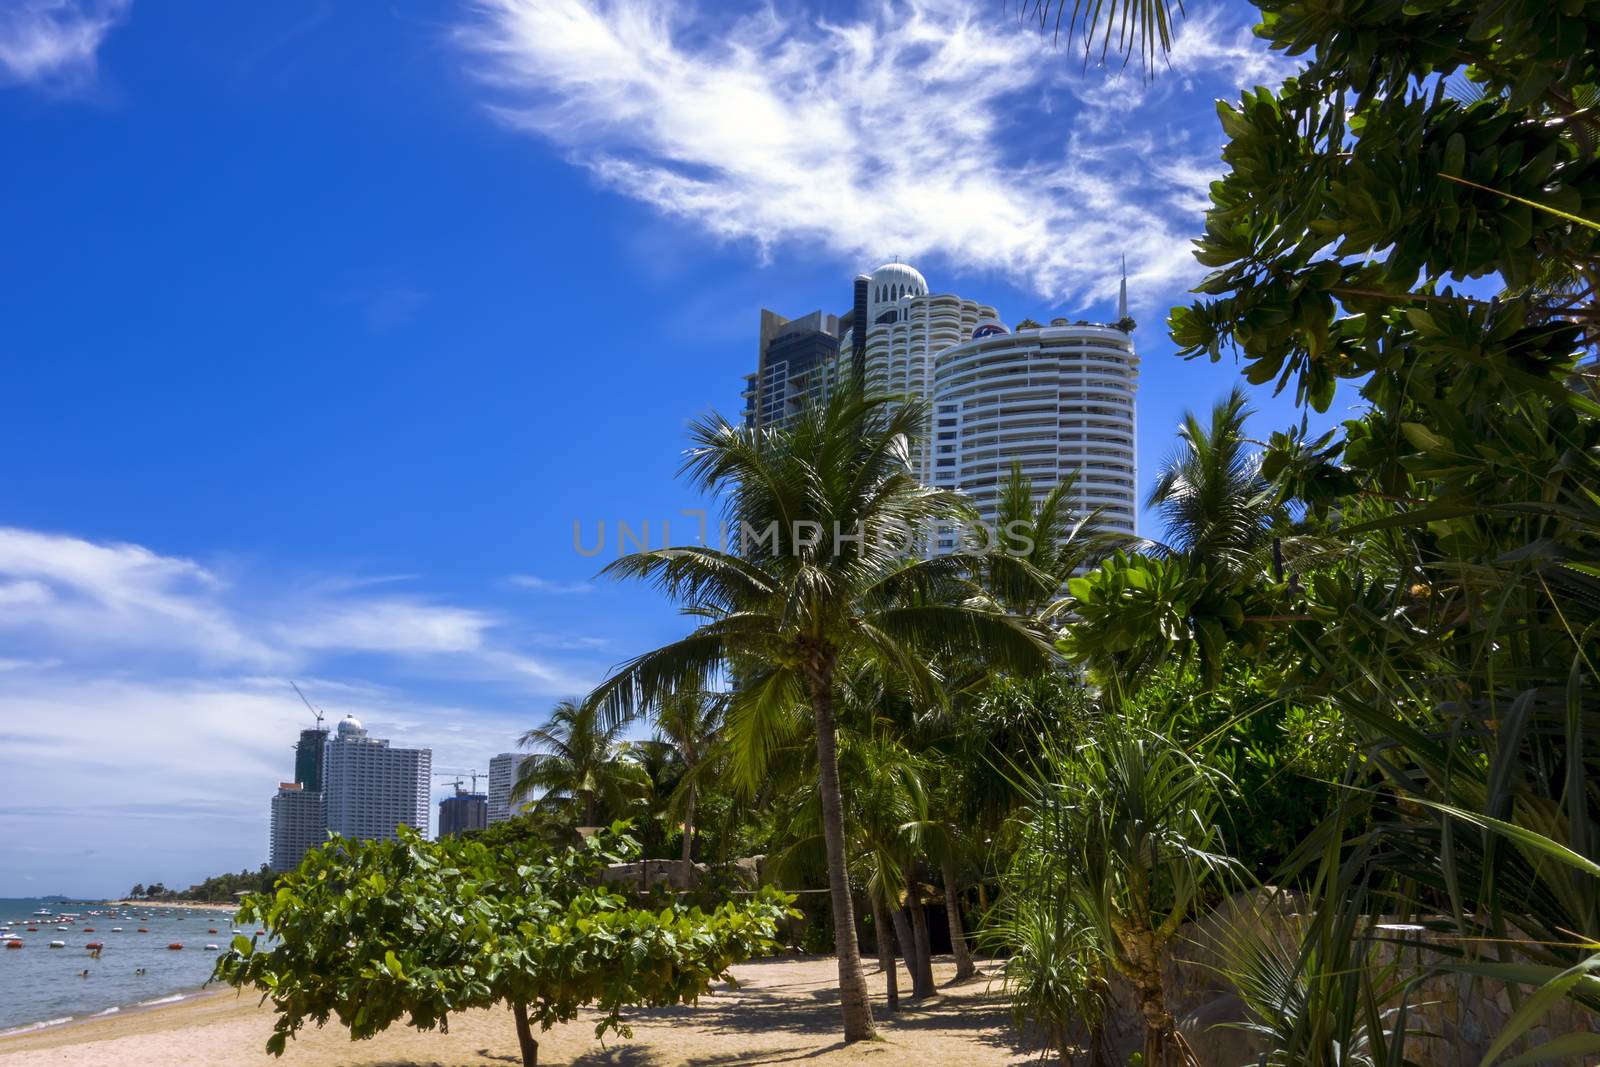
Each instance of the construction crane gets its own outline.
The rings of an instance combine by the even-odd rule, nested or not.
[[[433,777],[454,778],[453,782],[447,783],[455,786],[458,791],[463,783],[463,776],[470,778],[472,785],[471,792],[477,794],[477,780],[481,777],[487,778],[487,773],[473,770],[462,772],[434,772]]]
[[[321,729],[324,718],[324,714],[320,709],[313,706],[306,697],[295,682],[291,680],[290,684],[307,708],[313,713],[318,729]]]

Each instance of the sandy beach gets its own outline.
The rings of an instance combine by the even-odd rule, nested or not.
[[[96,906],[102,908],[132,909],[189,910],[214,911],[232,913],[237,911],[239,906],[238,902],[225,903],[221,902],[163,901],[125,900],[104,901]]]
[[[902,999],[902,1012],[885,1021],[882,1006],[884,976],[869,962],[868,973],[881,1040],[847,1047],[840,1041],[834,959],[806,957],[757,961],[733,969],[741,989],[719,988],[694,1007],[638,1011],[632,1015],[633,1039],[595,1040],[592,1021],[584,1018],[540,1036],[540,1063],[576,1067],[715,1067],[764,1064],[916,1064],[920,1067],[982,1066],[1030,1063],[1038,1057],[1015,1033],[998,985],[985,976],[951,987],[952,965],[947,959],[934,961],[940,995],[915,1006]],[[226,990],[178,1004],[0,1039],[0,1067],[224,1067],[272,1064],[262,1048],[274,1018],[269,1008],[257,1006],[256,997]],[[520,1062],[509,1011],[476,1011],[451,1018],[450,1034],[420,1033],[398,1025],[368,1042],[351,1042],[342,1027],[304,1031],[280,1062],[290,1067],[499,1067]]]

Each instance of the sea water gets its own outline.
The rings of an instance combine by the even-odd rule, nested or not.
[[[23,940],[23,949],[0,948],[0,1035],[177,1000],[201,992],[216,959],[232,940],[232,911],[155,904],[116,908],[99,903],[0,898],[0,923],[12,924],[0,930],[0,940],[12,934]],[[78,916],[69,924],[32,914],[42,908]],[[85,945],[97,941],[104,944],[97,960]],[[48,948],[53,940],[65,941],[65,948]],[[205,951],[206,944],[217,944],[219,951]],[[182,944],[182,950],[168,950],[171,943]]]

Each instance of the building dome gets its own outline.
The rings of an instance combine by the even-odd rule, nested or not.
[[[904,298],[924,296],[928,293],[927,283],[923,275],[914,267],[901,263],[890,263],[879,267],[870,274],[868,291],[869,323],[878,323],[885,308],[891,308]]]
[[[340,722],[337,728],[337,733],[339,737],[358,736],[364,736],[366,732],[361,722],[353,716],[348,716]]]

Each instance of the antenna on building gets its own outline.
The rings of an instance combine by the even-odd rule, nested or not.
[[[1117,313],[1117,321],[1121,322],[1129,318],[1128,307],[1126,256],[1123,254],[1120,286]]]
[[[309,710],[313,713],[318,729],[321,729],[324,718],[324,714],[320,709],[313,706],[306,697],[295,682],[291,679],[291,685],[297,694]]]

